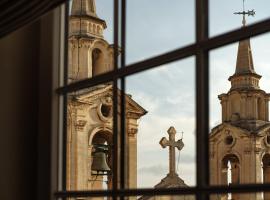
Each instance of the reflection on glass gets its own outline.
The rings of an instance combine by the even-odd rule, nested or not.
[[[211,111],[210,124],[211,128],[210,139],[210,183],[216,185],[229,185],[255,183],[265,183],[269,182],[269,155],[270,151],[269,140],[270,129],[269,114],[269,88],[269,69],[266,64],[270,62],[268,53],[265,50],[270,39],[269,34],[249,40],[249,38],[232,45],[221,48],[211,52],[210,57],[211,77],[210,81]],[[256,193],[252,194],[231,194],[217,195],[215,199],[236,199],[238,200],[269,199],[268,194]],[[242,26],[246,26],[245,12],[242,17]]]
[[[134,75],[127,77],[126,83],[127,93],[132,95],[133,99],[148,112],[142,116],[136,129],[130,136],[127,145],[128,149],[132,143],[138,152],[128,157],[127,162],[134,163],[132,169],[136,169],[133,176],[138,178],[132,183],[127,179],[127,188],[158,188],[181,187],[195,186],[195,134],[195,102],[194,58],[190,58],[179,62],[176,62]],[[126,122],[132,120],[127,115]],[[135,150],[128,150],[134,152]]]
[[[113,116],[112,95],[112,84],[103,84],[94,87],[81,90],[68,95],[67,108],[67,164],[66,168],[67,172],[67,190],[71,190],[112,189],[112,168],[113,160],[112,139],[113,135],[112,120]]]
[[[97,6],[95,0],[73,0],[71,3],[69,22],[68,54],[68,79],[69,83],[88,78],[113,70],[113,46],[110,42],[110,37],[106,34],[107,24],[103,17],[106,17],[111,24],[111,16],[107,13],[112,13],[112,1],[97,1]],[[113,30],[108,30],[111,35]],[[112,29],[112,27],[108,28]]]

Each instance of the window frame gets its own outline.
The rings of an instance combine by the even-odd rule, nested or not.
[[[54,192],[54,197],[58,198],[79,197],[121,197],[147,195],[181,195],[188,194],[195,195],[197,199],[209,199],[209,194],[226,193],[231,193],[235,192],[240,193],[270,191],[270,184],[246,184],[226,186],[210,186],[209,181],[209,143],[208,145],[209,134],[209,51],[244,39],[262,34],[270,31],[270,18],[251,25],[221,34],[213,37],[209,37],[209,0],[196,0],[196,41],[192,44],[133,64],[127,65],[125,60],[126,30],[126,0],[114,0],[114,44],[122,44],[121,45],[120,63],[118,57],[118,46],[114,45],[114,69],[113,71],[73,83],[67,85],[67,47],[65,53],[64,85],[55,90],[62,99],[61,105],[62,119],[63,123],[60,133],[62,140],[59,146],[61,148],[59,151],[62,164],[58,164],[63,167],[59,172],[60,177],[62,183],[58,191]],[[190,57],[191,55],[196,57],[196,143],[196,186],[185,188],[164,188],[160,189],[150,188],[146,188],[131,189],[125,188],[125,176],[124,169],[125,161],[124,150],[119,155],[115,152],[114,156],[117,161],[120,155],[120,165],[114,161],[113,172],[116,176],[113,180],[113,190],[96,191],[94,190],[88,191],[65,191],[65,170],[66,144],[66,123],[65,117],[67,101],[66,95],[71,92],[108,82],[113,82],[113,108],[116,112],[118,108],[117,87],[119,79],[120,81],[121,96],[120,99],[120,110],[125,111],[125,77],[150,69],[156,68],[164,64]],[[114,149],[117,149],[119,145],[121,149],[125,149],[125,112],[121,112],[120,125],[120,135],[114,134]],[[118,116],[114,111],[113,132],[118,134]],[[68,27],[68,6],[66,6],[65,37],[65,41],[67,41]],[[121,36],[119,39],[119,28],[121,28]],[[120,144],[117,144],[120,136]],[[119,168],[120,174],[117,174]]]

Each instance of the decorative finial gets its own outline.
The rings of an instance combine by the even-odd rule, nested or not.
[[[246,24],[246,20],[245,17],[246,15],[250,16],[254,16],[255,14],[255,13],[254,9],[246,11],[245,10],[245,0],[243,0],[243,11],[241,12],[234,12],[234,14],[243,15],[243,18],[242,23],[244,28]]]

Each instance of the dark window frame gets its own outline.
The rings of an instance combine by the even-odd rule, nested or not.
[[[240,40],[262,34],[270,31],[270,18],[254,24],[213,37],[209,37],[209,5],[208,0],[196,0],[196,42],[192,44],[134,64],[126,65],[125,58],[126,28],[126,0],[114,0],[114,44],[122,44],[121,47],[120,63],[118,63],[117,54],[118,49],[117,45],[114,46],[114,70],[108,73],[67,85],[67,63],[65,63],[65,84],[56,90],[59,95],[63,97],[63,110],[64,114],[63,123],[63,129],[62,154],[63,166],[65,166],[65,142],[66,130],[65,132],[66,122],[65,117],[67,101],[66,97],[67,93],[74,92],[81,89],[94,86],[102,83],[113,82],[113,93],[114,97],[113,102],[114,111],[118,110],[117,84],[120,79],[121,99],[119,108],[123,111],[125,107],[124,95],[125,91],[125,78],[130,75],[150,69],[192,56],[196,56],[196,148],[196,186],[186,188],[140,189],[131,189],[125,188],[125,177],[124,170],[125,158],[123,150],[120,154],[120,167],[116,162],[113,167],[113,173],[121,180],[113,179],[113,189],[104,191],[65,191],[65,168],[61,169],[62,183],[61,189],[53,194],[57,198],[80,197],[92,197],[105,196],[118,197],[148,195],[176,195],[191,194],[196,195],[196,199],[208,199],[210,194],[235,192],[240,193],[270,191],[270,184],[246,184],[227,186],[209,186],[209,152],[208,154],[209,120],[209,51]],[[124,142],[116,143],[119,136],[121,141],[125,141],[125,119],[124,112],[121,112],[121,123],[119,135],[114,134],[114,147],[116,150],[119,144],[122,150],[125,146]],[[118,133],[118,118],[116,112],[114,112],[114,133]],[[68,9],[66,9],[66,33],[65,38],[67,39]],[[119,40],[119,27],[121,27],[121,37]],[[114,156],[117,161],[119,155],[116,153]],[[67,62],[67,51],[66,49],[65,62]],[[119,166],[121,174],[117,175],[118,170]]]

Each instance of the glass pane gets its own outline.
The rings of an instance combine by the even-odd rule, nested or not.
[[[112,172],[114,159],[113,158],[113,107],[112,84],[104,84],[82,90],[68,94],[67,109],[67,136],[66,153],[67,151],[66,160],[66,186],[67,190],[89,190],[112,189]]]
[[[194,0],[170,0],[169,2],[166,0],[127,0],[127,30],[126,60],[128,64],[143,60],[189,44],[195,42],[195,25]]]
[[[210,138],[210,176],[211,184],[225,185],[247,183],[258,183],[269,182],[268,169],[270,165],[269,154],[270,144],[269,101],[269,86],[270,76],[269,72],[270,66],[267,64],[270,63],[269,50],[267,45],[270,41],[270,34],[266,34],[261,36],[245,40],[210,52],[210,125],[211,129]]]
[[[127,113],[126,120],[128,137],[127,140],[127,172],[129,175],[127,182],[128,188],[143,188],[147,187],[151,188],[155,187],[159,188],[168,187],[184,187],[195,185],[195,101],[195,77],[194,57],[162,66],[151,70],[127,77],[126,81],[127,105]]]
[[[72,0],[70,4],[69,29],[68,46],[68,83],[69,83],[88,78],[113,70],[113,4],[113,0],[97,0],[99,1],[91,0]]]
[[[233,14],[235,13],[239,13],[243,12],[243,0],[228,0],[224,1],[214,0],[209,0],[210,10],[210,36],[217,35],[231,30],[240,28],[242,25],[243,15],[239,14]],[[246,15],[246,24],[249,25],[266,19],[270,17],[269,10],[270,5],[270,1],[268,0],[252,1],[254,0],[245,0],[245,12],[251,13]],[[253,14],[253,10],[254,10],[254,17]]]

